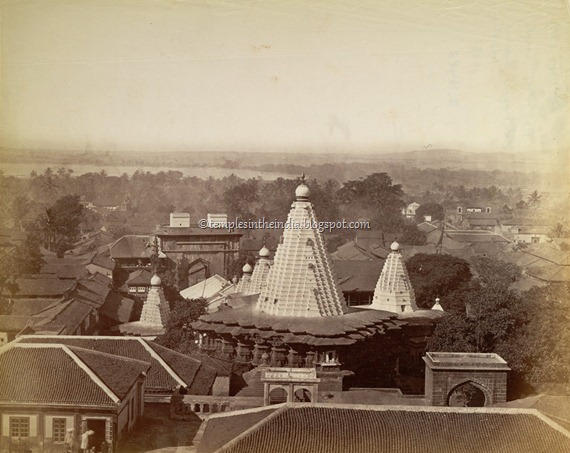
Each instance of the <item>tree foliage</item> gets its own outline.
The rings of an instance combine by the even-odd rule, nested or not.
[[[39,234],[42,239],[43,245],[46,249],[57,252],[58,256],[62,257],[63,255],[79,237],[80,231],[80,226],[82,219],[83,207],[80,202],[80,197],[77,195],[67,195],[57,200],[52,206],[45,209],[31,226],[31,230]]]
[[[470,292],[467,297],[467,312],[450,314],[439,322],[428,344],[428,349],[434,351],[475,352],[494,352],[504,358],[514,372],[515,381],[531,384],[553,382],[568,383],[570,378],[570,331],[568,327],[570,320],[570,283],[552,283],[541,288],[534,288],[521,295],[512,292],[504,285],[492,285],[480,287],[478,291]]]
[[[352,204],[364,209],[372,211],[371,219],[375,227],[388,231],[394,231],[400,228],[403,221],[401,213],[401,209],[405,206],[403,199],[404,193],[401,185],[392,183],[391,177],[386,173],[374,173],[363,179],[347,181],[339,191],[338,194],[340,201],[344,204]]]
[[[159,344],[185,354],[190,353],[197,350],[194,334],[191,325],[194,321],[197,321],[200,316],[206,313],[206,302],[204,299],[186,300],[183,299],[176,302],[174,307],[171,311],[170,317],[166,325],[164,334],[158,337],[155,341]]]
[[[418,306],[424,308],[431,308],[434,304],[436,298],[440,298],[442,306],[448,309],[461,310],[463,306],[461,294],[466,290],[472,276],[468,262],[459,258],[443,254],[417,254],[407,260],[406,265],[415,294]]]

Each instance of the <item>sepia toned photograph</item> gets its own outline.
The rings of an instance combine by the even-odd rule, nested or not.
[[[570,0],[286,0],[0,0],[0,453],[570,453]]]

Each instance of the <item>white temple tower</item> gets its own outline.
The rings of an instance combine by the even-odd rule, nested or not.
[[[264,245],[259,252],[259,258],[253,270],[251,278],[251,283],[249,289],[249,294],[256,294],[261,292],[267,283],[267,277],[269,273],[272,263],[270,259],[269,260],[270,253],[269,249]]]
[[[140,322],[144,324],[165,326],[170,315],[170,310],[169,305],[165,298],[163,290],[161,286],[161,280],[159,276],[155,274],[151,280],[151,286],[141,312]]]
[[[331,265],[322,236],[317,227],[317,221],[312,205],[309,201],[309,189],[305,184],[304,179],[295,192],[296,198],[291,207],[281,241],[275,253],[273,264],[267,275],[267,284],[262,290],[256,306],[256,310],[272,315],[302,317],[317,317],[336,316],[344,314],[347,307],[332,272]]]
[[[242,277],[239,281],[236,288],[236,292],[241,293],[247,294],[251,294],[250,288],[251,286],[251,282],[253,267],[247,262],[242,269]]]
[[[389,311],[396,313],[408,313],[417,310],[414,293],[402,256],[399,251],[399,245],[396,241],[391,244],[391,251],[388,255],[376,286],[372,304],[366,308]]]

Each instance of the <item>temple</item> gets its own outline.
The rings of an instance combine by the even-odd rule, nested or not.
[[[414,292],[410,282],[406,268],[399,250],[399,245],[396,241],[391,244],[391,251],[387,257],[375,290],[372,304],[368,307],[373,309],[384,310],[399,313],[407,313],[417,311]]]
[[[130,335],[139,336],[151,339],[164,333],[166,324],[170,315],[170,310],[169,305],[165,298],[163,290],[161,286],[161,279],[155,274],[151,280],[151,286],[148,292],[147,297],[144,303],[139,321],[126,323],[119,326],[120,332],[124,335]]]
[[[416,308],[407,274],[396,243],[379,280],[375,302],[372,307],[348,307],[338,286],[309,197],[310,191],[303,181],[297,188],[285,228],[272,264],[265,246],[260,252],[260,257],[250,277],[250,265],[245,266],[242,286],[237,289],[243,293],[242,304],[233,304],[234,308],[203,315],[192,327],[198,334],[200,346],[204,352],[252,367],[263,366],[300,368],[315,368],[321,381],[320,391],[340,390],[344,384],[374,386],[394,386],[394,369],[398,368],[402,351],[409,351],[409,341],[414,339],[416,348],[422,352],[421,339],[433,326],[428,317],[428,322],[414,322],[423,315],[412,311]],[[407,338],[403,328],[408,324],[415,324]],[[393,293],[396,304],[382,303]],[[398,318],[398,312],[408,314],[406,322]],[[421,352],[415,360],[422,369]],[[253,291],[257,291],[260,296],[252,297]]]

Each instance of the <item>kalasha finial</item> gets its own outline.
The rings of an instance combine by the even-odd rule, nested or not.
[[[305,181],[305,173],[303,172],[301,176],[301,182],[304,183]]]

